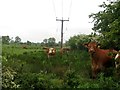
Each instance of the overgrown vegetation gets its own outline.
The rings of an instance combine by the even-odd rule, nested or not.
[[[120,88],[119,84],[120,84],[118,77],[116,77],[116,75],[108,77],[105,77],[101,74],[98,79],[94,80],[90,78],[91,66],[91,61],[87,52],[88,51],[82,50],[74,50],[70,52],[68,53],[70,54],[65,54],[61,57],[58,51],[56,55],[56,56],[49,59],[47,57],[45,53],[41,51],[41,48],[34,50],[36,49],[29,49],[21,51],[20,47],[14,48],[20,50],[20,53],[18,50],[16,53],[11,51],[12,49],[11,50],[12,47],[5,49],[6,47],[3,46],[3,50],[2,63],[3,63],[2,70],[2,77],[3,81],[2,82],[2,87],[5,88],[24,88],[29,89],[27,88],[35,89],[42,88],[40,89],[55,88],[103,88],[116,89]]]

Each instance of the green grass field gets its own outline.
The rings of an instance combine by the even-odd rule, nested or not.
[[[30,47],[26,49],[20,48],[22,47],[18,45],[14,46],[8,45],[3,45],[2,50],[2,79],[2,87],[5,88],[30,88],[34,89],[39,88],[110,88],[114,89],[113,88],[117,89],[120,88],[120,83],[118,77],[115,75],[107,77],[103,77],[105,76],[101,73],[99,76],[100,77],[95,80],[94,80],[90,78],[91,74],[91,61],[88,52],[83,50],[82,51],[78,50],[73,50],[67,54],[64,54],[61,58],[61,56],[57,49],[57,51],[56,56],[52,57],[51,57],[48,59],[44,51],[43,53],[42,47],[34,47],[30,46]]]

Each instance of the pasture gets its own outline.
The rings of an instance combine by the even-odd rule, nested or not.
[[[87,51],[85,50],[73,50],[69,52],[64,54],[61,56],[59,52],[59,49],[57,49],[57,52],[55,56],[48,59],[46,53],[43,51],[41,46],[29,46],[26,50],[25,48],[21,48],[21,45],[3,45],[2,48],[2,88],[29,88],[33,89],[44,88],[44,89],[51,88],[100,88],[119,89],[120,87],[120,78],[115,72],[116,72],[115,69],[113,74],[113,75],[106,77],[101,73],[98,78],[94,80],[90,78],[91,76],[91,62],[90,57]]]

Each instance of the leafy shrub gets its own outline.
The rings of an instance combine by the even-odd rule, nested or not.
[[[107,88],[111,89],[111,90],[120,88],[120,83],[119,82],[115,82],[117,81],[112,77],[104,77],[104,74],[102,72],[99,76],[101,77],[99,79],[98,77],[99,85],[101,88]]]
[[[77,78],[76,74],[74,70],[68,70],[65,75],[64,82],[64,87],[69,88],[77,88],[79,84],[78,77]]]
[[[26,73],[19,75],[18,76],[18,83],[20,84],[20,88],[24,88],[39,89],[43,89],[54,88],[58,88],[62,87],[62,80],[57,79],[55,75],[54,74],[50,74],[42,72],[38,73]]]
[[[19,86],[20,85],[15,82],[15,78],[17,74],[17,72],[15,72],[12,68],[3,66],[2,71],[2,87],[5,88],[18,88]]]

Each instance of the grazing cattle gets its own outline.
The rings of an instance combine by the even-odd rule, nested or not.
[[[109,55],[111,53],[115,53],[117,52],[113,49],[109,49],[107,50],[101,49],[99,48],[97,43],[95,42],[89,42],[91,43],[87,43],[83,45],[88,48],[88,53],[89,51],[92,61],[92,68],[91,66],[92,70],[92,77],[95,78],[96,78],[96,77],[99,71],[100,72],[102,70],[104,70],[108,67],[114,66],[114,63],[113,56]]]
[[[23,50],[24,49],[28,49],[28,46],[26,45],[22,45]]]
[[[70,50],[70,48],[61,48],[60,51],[61,56],[63,53],[68,53]]]
[[[115,65],[116,69],[119,69],[120,67],[120,49],[115,57]]]
[[[48,59],[50,56],[54,56],[56,54],[56,50],[57,49],[53,48],[44,47],[43,49],[46,51]]]

